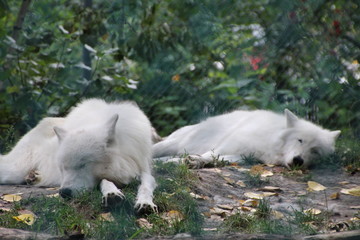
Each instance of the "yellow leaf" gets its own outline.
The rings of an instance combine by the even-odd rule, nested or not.
[[[316,182],[312,181],[308,181],[307,184],[308,182],[308,189],[306,190],[311,191],[322,191],[326,189],[326,187]]]
[[[149,223],[147,219],[143,218],[140,218],[136,220],[136,223],[142,228],[151,229],[153,226],[153,224]]]
[[[99,214],[99,217],[98,215],[99,220],[104,221],[110,222],[114,222],[115,220],[111,213],[109,212],[107,213],[103,213]]]
[[[262,194],[255,193],[251,192],[245,192],[244,195],[245,197],[253,199],[263,199],[264,195]]]
[[[236,185],[239,185],[241,187],[246,187],[246,185],[243,181],[239,180],[236,182]]]
[[[31,213],[26,213],[28,214],[22,214],[17,216],[13,216],[13,219],[18,220],[16,221],[22,222],[28,225],[33,225],[34,221],[35,223],[35,218],[36,216],[35,215]]]
[[[240,202],[243,206],[253,207],[257,207],[259,203],[259,201],[254,199],[247,199],[246,201]]]
[[[359,60],[355,60],[351,63],[355,65],[359,64],[358,61]]]
[[[264,171],[264,167],[261,165],[255,165],[251,167],[250,172],[251,175],[261,175],[263,172]]]
[[[284,214],[281,213],[281,212],[274,210],[272,210],[271,213],[275,218],[276,219],[283,219],[284,218]]]
[[[273,173],[272,172],[268,170],[264,170],[261,174],[261,177],[266,177],[273,176]]]
[[[4,195],[1,197],[4,201],[11,202],[16,202],[21,200],[22,198],[21,196],[13,194],[6,194],[8,195]]]
[[[308,209],[304,210],[304,213],[308,214],[317,215],[321,213],[321,210],[313,208]]]
[[[170,223],[177,222],[175,221],[180,221],[184,219],[183,215],[179,211],[173,210],[171,210],[171,211],[163,213],[161,217],[165,220],[166,220]]]
[[[360,196],[360,186],[355,187],[350,189],[341,189],[340,193],[341,191],[341,193],[355,196]]]
[[[175,81],[176,82],[180,80],[180,76],[181,75],[177,74],[172,77],[172,81]]]
[[[222,209],[229,210],[233,210],[234,207],[230,205],[222,204],[218,204],[217,206]]]
[[[339,199],[340,198],[340,194],[341,193],[337,192],[335,193],[334,193],[330,195],[330,199],[335,200]]]

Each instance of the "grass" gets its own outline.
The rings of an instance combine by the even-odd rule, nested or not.
[[[153,235],[171,235],[183,232],[187,232],[196,235],[201,234],[203,219],[201,215],[198,211],[196,202],[189,194],[190,190],[189,186],[197,180],[190,171],[183,165],[157,163],[154,168],[156,178],[158,186],[154,194],[154,202],[159,206],[159,213],[152,213],[148,215],[139,216],[134,210],[134,201],[139,183],[135,182],[122,189],[126,198],[122,203],[111,209],[104,209],[101,204],[101,194],[98,190],[90,192],[86,192],[71,200],[66,200],[56,197],[48,197],[30,198],[14,203],[10,212],[0,213],[0,227],[15,228],[48,233],[56,235],[74,237],[83,235],[87,238],[102,239],[127,239],[143,237]],[[21,222],[16,221],[13,217],[19,215],[20,211],[25,209],[30,210],[38,217],[33,225],[29,226]],[[169,224],[168,220],[165,219],[161,216],[168,211],[177,211],[184,217]],[[153,227],[149,229],[140,227],[135,221],[140,218],[145,218]],[[115,221],[104,221],[99,215],[110,212]]]

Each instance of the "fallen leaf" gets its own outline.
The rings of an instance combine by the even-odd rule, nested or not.
[[[316,182],[312,181],[309,181],[307,182],[308,186],[307,190],[310,191],[322,191],[326,189],[326,187]]]
[[[209,198],[209,197],[201,195],[191,192],[190,195],[192,197],[195,199],[202,200],[208,200]]]
[[[273,176],[273,172],[272,172],[268,170],[264,170],[261,174],[261,177],[266,177]]]
[[[277,196],[280,194],[273,192],[265,192],[261,194],[265,197],[273,196]]]
[[[98,220],[109,222],[114,222],[115,220],[111,213],[112,212],[106,212],[108,213],[103,213],[99,214],[98,218],[100,219]]]
[[[173,210],[171,210],[171,211],[163,213],[161,216],[161,218],[162,218],[170,223],[170,224],[176,222],[180,221],[184,219],[183,215],[179,211]]]
[[[261,165],[255,165],[251,167],[250,172],[251,175],[261,175],[264,170],[264,167]]]
[[[242,200],[244,202],[239,202],[244,206],[253,207],[257,207],[259,203],[259,201],[254,199],[248,199],[244,201]]]
[[[2,207],[0,207],[0,212],[9,212],[12,210],[10,208]]]
[[[341,191],[340,192],[344,194],[356,196],[360,196],[360,186],[355,187],[350,189],[341,189]]]
[[[149,223],[147,219],[143,218],[140,218],[136,220],[136,224],[137,223],[139,227],[147,229],[151,229],[153,226],[153,224]]]
[[[282,190],[278,187],[268,186],[267,186],[257,189],[258,191],[271,192],[281,192]]]
[[[350,206],[350,209],[360,209],[360,205],[356,206]]]
[[[223,178],[227,183],[227,184],[231,185],[235,184],[235,180],[232,179],[228,177],[223,177]]]
[[[245,192],[244,195],[245,197],[253,199],[263,199],[264,195],[262,194],[250,192]]]
[[[210,211],[211,215],[217,215],[223,217],[221,218],[225,218],[227,216],[231,215],[231,211],[219,208],[220,207],[213,207],[215,208],[211,208]]]
[[[338,183],[341,185],[346,185],[350,183],[347,181],[343,181]]]
[[[278,211],[274,210],[272,210],[271,213],[271,215],[275,217],[275,219],[283,219],[284,218],[284,214]]]
[[[45,196],[47,197],[54,198],[58,198],[60,196],[59,193],[54,193],[56,194],[51,194]]]
[[[4,201],[11,202],[16,202],[21,200],[23,198],[19,195],[11,194],[8,194],[4,195],[1,197]]]
[[[239,185],[241,187],[246,187],[246,185],[243,181],[239,180],[236,182],[236,185]]]
[[[321,210],[313,208],[309,208],[311,209],[307,209],[303,211],[304,213],[313,215],[317,215],[321,213]]]
[[[335,200],[339,199],[340,198],[340,194],[341,193],[337,192],[335,193],[334,193],[330,195],[330,199]]]
[[[229,210],[233,210],[234,206],[223,204],[218,204],[217,206],[222,209]]]
[[[22,222],[28,225],[33,225],[33,224],[35,221],[36,216],[35,215],[31,213],[26,213],[28,214],[22,214],[17,216],[13,216],[13,219],[18,220],[16,221]]]

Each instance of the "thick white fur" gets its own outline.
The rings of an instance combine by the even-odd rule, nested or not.
[[[238,160],[247,155],[252,155],[263,162],[269,164],[278,164],[288,167],[293,164],[294,158],[302,158],[304,166],[308,166],[316,158],[334,152],[334,148],[335,140],[341,131],[330,131],[322,128],[308,121],[298,118],[286,108],[284,115],[279,114],[264,110],[246,111],[236,111],[226,114],[209,118],[204,121],[194,125],[184,127],[177,130],[153,147],[154,157],[159,157],[179,155],[185,153],[190,155],[190,159],[195,161],[195,165],[199,166],[211,162],[216,156],[227,160],[234,161]]]
[[[35,171],[38,175],[36,184],[42,186],[61,186],[61,189],[70,189],[74,194],[79,190],[93,188],[105,179],[106,183],[100,186],[103,193],[116,195],[123,197],[121,191],[108,186],[119,186],[126,184],[138,177],[142,180],[138,193],[136,207],[142,207],[146,205],[155,208],[153,201],[153,191],[156,186],[155,180],[151,174],[152,139],[152,130],[150,122],[141,110],[134,104],[130,102],[108,103],[98,99],[90,99],[83,102],[76,107],[64,118],[45,118],[21,139],[9,154],[0,157],[0,184],[21,184],[30,172]]]

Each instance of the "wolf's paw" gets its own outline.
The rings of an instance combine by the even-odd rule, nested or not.
[[[157,207],[153,202],[151,199],[139,199],[136,201],[135,208],[135,209],[139,215],[145,215],[149,214],[153,212],[157,213],[158,212],[158,208]]]
[[[199,169],[204,167],[206,163],[201,157],[202,156],[194,155],[189,155],[183,159],[183,161],[189,168],[194,169]]]
[[[114,191],[110,192],[104,194],[102,198],[102,204],[106,207],[114,206],[121,202],[122,202],[125,197],[123,193],[118,189],[116,190],[118,191]]]
[[[25,178],[25,182],[29,185],[33,185],[37,184],[40,180],[40,178],[39,174],[36,170],[32,169],[34,170],[31,170]]]

